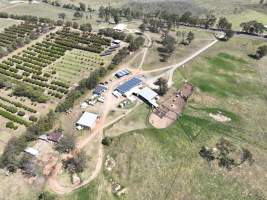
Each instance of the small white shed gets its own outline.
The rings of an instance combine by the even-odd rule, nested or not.
[[[24,151],[29,154],[36,157],[37,156],[39,155],[39,151],[38,150],[31,147],[27,147]]]
[[[95,127],[97,118],[98,118],[98,115],[94,113],[86,112],[84,112],[82,116],[80,118],[76,123],[77,126],[82,126],[80,127],[92,129]]]

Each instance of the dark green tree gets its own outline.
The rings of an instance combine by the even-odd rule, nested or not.
[[[189,44],[194,40],[194,33],[190,31],[187,36],[187,40]]]
[[[86,5],[84,3],[80,2],[79,5],[80,6],[80,10],[85,12],[86,10]]]
[[[63,167],[71,174],[78,173],[82,173],[84,170],[86,166],[87,162],[87,157],[85,152],[84,151],[80,151],[80,152],[74,155],[73,157],[66,160],[63,160]]]
[[[58,18],[62,19],[64,21],[66,17],[66,14],[64,13],[59,13],[58,16]]]
[[[221,17],[218,22],[217,24],[217,28],[221,30],[230,30],[232,27],[232,23],[228,22],[228,21],[225,17]]]
[[[161,96],[162,96],[167,93],[168,89],[168,84],[166,83],[168,83],[166,79],[162,78],[159,78],[155,83],[155,85],[158,85],[159,89],[158,87],[157,93]]]
[[[257,49],[256,56],[257,59],[260,59],[267,55],[267,45],[262,45],[264,46],[261,46]]]
[[[74,136],[70,134],[67,134],[55,145],[55,149],[60,152],[63,153],[69,153],[73,150],[75,149],[75,140]]]

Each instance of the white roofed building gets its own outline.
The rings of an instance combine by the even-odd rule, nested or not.
[[[98,116],[97,114],[88,112],[84,112],[82,116],[80,118],[76,123],[76,125],[84,128],[88,128],[92,130],[95,127]]]
[[[38,150],[31,147],[27,147],[24,151],[29,154],[36,157],[37,156],[39,155],[39,151]]]
[[[148,87],[146,87],[138,91],[137,96],[149,104],[153,107],[158,107],[158,105],[156,101],[156,100],[159,95],[154,91]]]
[[[127,25],[125,24],[118,24],[113,28],[115,31],[122,32],[127,28]]]

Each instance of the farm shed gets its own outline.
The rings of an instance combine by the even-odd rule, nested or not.
[[[48,142],[48,138],[46,134],[44,134],[40,136],[39,135],[38,139]]]
[[[24,151],[29,154],[36,157],[37,156],[39,155],[39,151],[38,150],[31,147],[27,147]]]
[[[122,32],[127,28],[127,25],[125,24],[118,24],[113,28],[115,31]]]
[[[108,89],[106,86],[99,84],[95,89],[93,92],[93,94],[95,94],[99,96],[103,93]]]
[[[60,131],[55,131],[51,133],[47,136],[47,137],[49,141],[56,142],[56,143],[60,141],[60,140],[63,136],[63,133]]]
[[[123,95],[127,95],[125,94],[131,91],[131,90],[135,90],[134,89],[142,84],[142,80],[138,79],[140,78],[135,77],[122,84],[118,86],[115,90],[116,91],[117,91]]]
[[[88,128],[92,130],[95,127],[96,121],[98,117],[98,115],[94,113],[86,112],[84,112],[82,116],[80,118],[76,123],[77,126],[80,126],[84,128]]]
[[[130,74],[130,71],[126,69],[124,69],[119,71],[114,75],[118,78],[121,78]]]
[[[144,101],[147,102],[150,106],[157,107],[158,107],[158,104],[156,103],[156,99],[158,96],[158,94],[150,88],[148,87],[146,87],[144,88],[138,91],[140,92],[136,93],[138,94],[136,95]]]

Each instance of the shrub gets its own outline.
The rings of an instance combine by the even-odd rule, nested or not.
[[[29,120],[33,122],[35,122],[39,119],[38,118],[32,115],[32,116],[29,117]]]
[[[26,85],[19,85],[14,89],[13,94],[16,96],[22,96],[27,97],[33,101],[37,101],[39,103],[45,103],[49,98],[43,94],[43,93],[40,89],[34,88],[30,86]]]
[[[56,150],[62,153],[68,153],[75,149],[75,139],[73,135],[66,135],[56,144],[55,148]]]
[[[6,128],[12,129],[15,130],[19,127],[15,126],[13,122],[7,122],[6,124]]]
[[[23,119],[17,116],[3,110],[0,110],[0,115],[3,116],[3,117],[8,119],[12,121],[26,126],[26,127],[30,125],[30,123]]]
[[[8,111],[8,112],[15,113],[17,112],[17,108],[12,106],[8,106],[4,104],[0,103],[0,107],[1,107]]]
[[[25,112],[21,111],[20,111],[16,114],[19,116],[24,116],[25,114]]]

